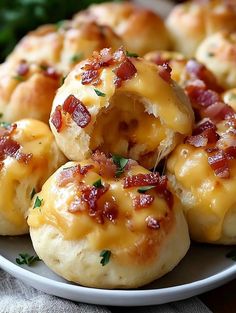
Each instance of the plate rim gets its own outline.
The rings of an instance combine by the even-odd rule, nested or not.
[[[136,289],[129,290],[111,289],[103,289],[93,288],[70,284],[70,282],[59,282],[51,278],[45,277],[37,273],[32,272],[26,268],[19,266],[0,254],[0,268],[1,268],[17,278],[39,290],[46,292],[44,288],[40,288],[40,286],[35,287],[35,283],[51,289],[47,293],[52,294],[67,299],[77,301],[81,301],[92,304],[107,305],[130,306],[136,305],[143,306],[167,303],[173,301],[182,300],[199,294],[219,286],[225,282],[229,281],[235,277],[236,277],[236,264],[233,264],[228,268],[218,273],[208,277],[188,283],[171,287],[158,288],[142,290]],[[57,295],[61,291],[71,292],[73,295],[71,298],[64,294]],[[77,300],[73,296],[74,294],[79,295]],[[103,300],[109,295],[108,302]],[[122,298],[123,303],[116,301]],[[164,297],[161,299],[158,297]]]

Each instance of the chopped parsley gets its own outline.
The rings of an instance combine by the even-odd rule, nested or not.
[[[83,53],[76,53],[78,54],[74,54],[72,57],[71,55],[70,62],[71,63],[73,64],[78,62],[82,60],[83,56]]]
[[[211,52],[210,51],[207,55],[209,56],[207,57],[214,57],[215,54]]]
[[[59,29],[64,27],[66,23],[66,20],[62,20],[58,22],[55,24],[55,25],[56,30],[60,30]]]
[[[24,265],[23,264],[30,266],[34,265],[36,262],[41,261],[38,256],[31,256],[27,253],[23,254],[24,253],[20,253],[18,258],[16,258],[16,263],[20,265]]]
[[[41,199],[37,196],[35,201],[33,209],[40,207],[41,207],[43,199]]]
[[[97,96],[101,97],[105,97],[106,95],[106,94],[102,92],[97,89],[94,89],[94,90],[97,95]]]
[[[154,186],[145,186],[140,188],[139,187],[138,192],[143,194],[144,193],[147,191],[152,189],[156,187]]]
[[[226,257],[232,259],[230,260],[236,261],[236,249],[234,249],[230,251],[226,254]]]
[[[36,193],[35,187],[34,189],[33,187],[30,197],[31,197],[31,201]]]
[[[3,116],[3,113],[0,113],[0,118],[4,117]]]
[[[109,250],[103,250],[102,252],[101,250],[100,257],[102,258],[100,262],[102,265],[103,266],[107,265],[109,262],[111,255],[111,251]]]
[[[18,75],[14,76],[12,78],[20,82],[24,81],[24,78],[22,76]]]
[[[93,183],[94,188],[95,187],[98,188],[102,188],[103,186],[102,181],[101,183],[101,179],[98,180]]]
[[[5,122],[0,122],[0,127],[2,127],[6,129],[10,127],[11,125],[11,123]]]
[[[67,76],[62,76],[60,81],[60,85],[63,85],[65,80]]]
[[[117,170],[115,175],[117,176],[115,177],[119,177],[124,173],[125,169],[126,166],[129,160],[129,159],[124,158],[121,156],[117,155],[113,155],[112,158],[113,161],[117,167]]]
[[[137,58],[140,56],[138,54],[127,51],[126,52],[126,56],[129,57]]]

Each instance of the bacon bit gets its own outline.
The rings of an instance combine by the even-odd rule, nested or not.
[[[216,131],[216,127],[211,121],[207,121],[203,123],[202,123],[193,131],[193,135],[187,138],[185,142],[193,146],[198,147],[206,147],[208,143],[209,144],[214,144],[218,141],[219,137],[219,136]]]
[[[0,162],[0,171],[1,171],[4,165],[4,163],[2,162]]]
[[[141,194],[137,196],[133,199],[133,205],[135,208],[136,209],[146,208],[150,206],[153,202],[154,201],[154,197],[152,195],[146,194]]]
[[[91,120],[91,116],[89,112],[82,102],[74,96],[72,95],[70,95],[65,101],[63,105],[63,110],[71,115],[71,116],[74,121],[79,127],[84,128],[89,124]]]
[[[51,121],[54,126],[56,129],[58,133],[62,130],[62,111],[61,113],[62,108],[61,106],[57,106],[51,117]]]
[[[29,66],[26,61],[22,61],[19,65],[18,69],[17,70],[17,74],[20,76],[25,76],[29,71]]]
[[[147,227],[154,230],[160,229],[160,224],[157,219],[151,216],[148,216],[145,220],[147,224]]]
[[[159,173],[151,173],[147,174],[139,174],[125,177],[123,186],[125,189],[128,188],[146,186],[159,185],[161,181],[161,177],[160,177]]]
[[[172,70],[168,63],[164,63],[164,64],[158,66],[159,74],[159,75],[162,79],[168,83],[172,82],[171,81],[171,72]]]
[[[104,204],[103,210],[102,211],[102,215],[107,218],[107,219],[113,223],[115,223],[116,220],[118,216],[118,209],[116,204],[109,201],[106,201]]]
[[[64,187],[68,184],[75,181],[78,183],[82,178],[83,176],[87,174],[89,170],[93,168],[93,165],[88,165],[81,167],[78,163],[78,165],[66,168],[61,172],[60,171],[59,180],[59,185],[60,187]]]
[[[32,157],[32,154],[25,154],[21,152],[20,151],[21,147],[19,143],[12,139],[8,136],[3,136],[1,137],[0,138],[0,160],[3,161],[7,156],[12,157],[16,159],[25,163],[26,164],[28,164]]]
[[[135,66],[133,64],[129,59],[130,58],[126,58],[114,71],[117,77],[117,78],[114,83],[115,83],[116,86],[119,87],[121,82],[124,81],[131,79],[137,72],[137,70]]]
[[[44,75],[52,79],[56,80],[60,78],[59,72],[58,74],[55,69],[52,67],[48,66],[44,71]]]
[[[223,150],[218,150],[213,154],[208,157],[208,162],[210,166],[211,166],[215,173],[215,175],[221,178],[229,178],[230,176],[230,172],[228,160],[226,155]]]
[[[85,85],[92,83],[94,80],[98,79],[99,75],[99,71],[98,70],[90,69],[91,70],[86,70],[86,71],[82,73],[82,84]]]
[[[227,159],[236,159],[236,146],[229,146],[231,147],[227,147],[224,151],[227,157]]]
[[[169,58],[165,58],[160,54],[155,55],[152,59],[151,57],[151,61],[157,65],[164,65],[162,64],[167,63],[171,60]]]
[[[97,150],[92,156],[92,160],[98,164],[99,170],[99,175],[106,178],[114,178],[117,169],[115,164],[114,163],[111,158],[107,158],[105,154],[104,153]]]
[[[112,64],[113,62],[113,58],[111,50],[111,48],[105,48],[100,51],[100,64],[103,66],[108,66]],[[115,55],[114,53],[114,57],[115,59]]]

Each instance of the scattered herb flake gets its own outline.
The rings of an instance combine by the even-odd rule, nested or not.
[[[11,123],[5,122],[0,122],[0,127],[2,127],[6,129],[10,127],[11,125]]]
[[[234,249],[230,251],[226,254],[226,257],[232,259],[234,261],[236,261],[236,249]]]
[[[66,76],[62,76],[61,78],[60,85],[63,85],[66,78]]]
[[[31,196],[31,201],[36,193],[35,187],[34,189],[33,187],[31,194],[30,198]]]
[[[209,56],[207,57],[214,57],[215,54],[211,52],[210,51],[207,55]]]
[[[16,263],[20,265],[24,265],[23,264],[30,266],[34,265],[36,262],[41,261],[38,256],[31,256],[27,253],[20,253],[18,258],[16,258]]]
[[[126,52],[126,56],[129,57],[137,58],[140,56],[138,54],[127,51]]]
[[[37,196],[35,201],[33,209],[40,207],[41,207],[43,199],[41,199]]]
[[[121,156],[117,155],[113,155],[112,158],[113,161],[117,167],[117,170],[115,175],[117,176],[115,177],[119,177],[124,173],[125,167],[127,164],[129,160],[129,159],[124,158]]]
[[[22,76],[18,75],[14,76],[12,78],[20,82],[24,81],[24,78]]]
[[[0,113],[0,118],[4,117],[3,116],[3,113]]]
[[[94,90],[97,95],[97,96],[101,97],[105,97],[106,95],[106,94],[102,92],[97,89],[94,89]]]
[[[56,30],[60,30],[59,29],[64,27],[66,23],[66,20],[62,20],[58,22],[55,24],[55,25]]]
[[[102,252],[101,250],[100,257],[102,258],[100,262],[102,265],[103,266],[107,265],[109,262],[111,255],[111,251],[109,250],[103,250]]]
[[[156,187],[154,186],[145,186],[140,188],[139,187],[138,192],[143,194],[147,191],[152,189]]]
[[[71,55],[70,62],[71,63],[73,64],[78,62],[82,60],[83,56],[83,53],[76,53],[78,54],[74,54],[72,57]]]
[[[93,183],[94,188],[95,187],[98,188],[102,188],[103,186],[101,180],[101,179],[98,180]]]

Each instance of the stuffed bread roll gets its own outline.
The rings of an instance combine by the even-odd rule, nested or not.
[[[0,120],[7,122],[14,122],[23,118],[34,118],[48,123],[50,113],[52,104],[56,91],[61,84],[61,76],[55,70],[55,69],[44,64],[29,63],[26,61],[20,61],[20,62],[13,64],[6,62],[0,66]]]
[[[37,195],[41,202],[41,207],[33,210],[35,198],[30,211],[28,220],[31,237],[35,250],[41,259],[55,272],[66,279],[85,286],[101,288],[135,288],[151,282],[173,269],[186,253],[189,247],[189,238],[187,225],[182,212],[178,204],[167,189],[167,178],[156,173],[152,173],[138,165],[136,162],[115,156],[111,159],[107,159],[103,153],[97,152],[90,159],[80,162],[70,162],[61,167],[56,173],[47,180],[42,189]]]
[[[209,120],[203,120],[195,129],[192,136],[188,137],[185,143],[178,146],[170,156],[167,163],[167,174],[173,191],[180,199],[182,203],[189,227],[190,235],[192,239],[200,242],[219,244],[236,244],[236,202],[235,197],[236,175],[236,133],[235,128],[229,125],[236,125],[233,118],[215,125]]]
[[[104,49],[99,53],[95,53],[92,58],[80,63],[68,76],[63,85],[58,91],[53,103],[50,124],[58,145],[70,160],[79,161],[90,156],[91,152],[97,149],[135,159],[147,168],[151,168],[170,152],[185,136],[191,133],[193,122],[193,113],[187,98],[182,90],[175,82],[171,80],[169,68],[159,67],[140,58],[129,57],[121,49],[112,54],[110,49]]]
[[[235,29],[236,25],[236,5],[235,1],[215,0],[198,1],[194,0],[192,1],[187,1],[174,7],[167,19],[167,27],[170,33],[171,39],[172,39],[173,49],[182,53],[189,58],[194,56],[198,46],[205,38],[222,29],[231,30]]]
[[[124,42],[107,26],[101,26],[93,22],[77,23],[76,26],[70,21],[65,21],[64,23],[52,25],[44,25],[35,30],[30,32],[20,41],[7,59],[9,62],[14,63],[24,59],[31,62],[43,63],[54,67],[59,71],[67,75],[70,70],[80,61],[90,56],[94,50],[99,50],[106,47],[118,48]]]
[[[18,235],[28,233],[28,226],[26,220],[27,212],[30,205],[31,199],[36,192],[40,191],[43,184],[48,177],[61,165],[65,162],[65,158],[57,147],[52,134],[46,124],[32,119],[24,119],[13,124],[1,123],[0,130],[0,235]]]
[[[162,50],[164,49],[168,49],[170,45],[170,39],[164,23],[160,16],[149,10],[131,3],[124,3],[105,3],[90,6],[87,10],[79,12],[72,20],[76,23],[85,22],[89,20],[94,21],[101,25],[107,25],[111,27],[115,33],[117,33],[122,39],[128,51],[139,54],[141,56],[150,51],[158,49]]]

